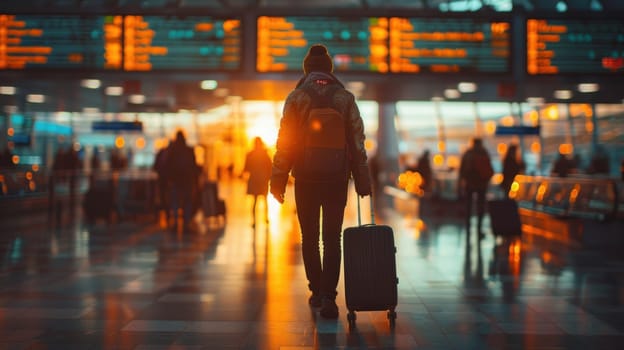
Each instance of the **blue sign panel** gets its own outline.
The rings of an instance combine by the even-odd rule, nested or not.
[[[143,130],[143,124],[140,122],[110,121],[111,122],[101,121],[97,121],[92,123],[92,130],[95,131],[139,131],[139,132]]]
[[[540,135],[540,126],[497,126],[496,129],[495,135],[499,136],[504,135]]]

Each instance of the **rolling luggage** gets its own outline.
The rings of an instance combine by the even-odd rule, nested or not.
[[[225,200],[219,198],[218,193],[218,184],[212,181],[205,183],[202,193],[202,208],[204,216],[209,217],[221,217],[225,218],[226,212]]]
[[[96,182],[94,181],[84,195],[83,200],[83,210],[86,221],[89,225],[94,225],[98,219],[104,219],[107,223],[111,223],[115,209],[115,202],[113,186],[111,182],[107,181],[100,181]]]
[[[394,328],[396,316],[395,310],[397,303],[397,288],[398,280],[396,272],[396,248],[394,244],[394,237],[392,228],[385,225],[376,225],[374,220],[373,205],[371,196],[371,224],[361,225],[360,202],[358,197],[358,226],[346,228],[343,233],[344,265],[345,293],[349,325],[352,329],[355,325],[356,316],[355,311],[379,311],[388,310],[387,316],[390,322],[390,327]]]
[[[518,206],[515,200],[507,198],[501,199],[492,199],[487,202],[488,212],[490,217],[490,221],[493,234],[506,237],[511,236],[520,236],[522,232],[520,217],[518,210]]]

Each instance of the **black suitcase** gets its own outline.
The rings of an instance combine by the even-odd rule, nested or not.
[[[115,211],[115,203],[113,185],[105,182],[93,183],[84,195],[83,200],[83,210],[86,221],[90,226],[96,223],[97,219],[104,219],[107,223],[111,223],[113,214]]]
[[[358,226],[346,228],[343,233],[345,295],[348,312],[349,327],[354,327],[356,318],[355,311],[379,311],[388,310],[387,315],[392,329],[395,325],[397,298],[396,250],[393,231],[391,227],[384,225],[376,225],[374,221],[373,205],[371,197],[371,224],[362,225],[360,215],[360,205],[358,197]]]
[[[506,237],[511,236],[520,236],[522,232],[521,223],[517,202],[515,200],[508,198],[502,199],[494,199],[487,201],[492,231],[494,235],[498,235]]]
[[[204,186],[201,196],[202,208],[204,216],[209,217],[221,217],[225,218],[226,214],[226,210],[225,201],[219,198],[218,192],[218,184],[215,182],[207,182]]]

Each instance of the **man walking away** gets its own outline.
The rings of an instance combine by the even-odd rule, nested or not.
[[[459,184],[465,197],[466,203],[466,223],[468,232],[470,233],[472,208],[474,199],[476,196],[477,226],[477,230],[480,239],[484,237],[482,230],[482,223],[485,212],[485,196],[490,180],[493,175],[493,170],[490,157],[480,138],[473,138],[472,145],[463,155],[461,161],[459,175]]]
[[[178,209],[182,209],[183,225],[183,231],[189,232],[192,213],[192,195],[197,183],[197,178],[199,173],[199,169],[197,165],[193,148],[187,145],[183,131],[178,131],[174,141],[169,147],[166,154],[166,176],[169,181],[171,194],[169,199],[172,207],[174,223],[174,231],[178,231]]]
[[[295,199],[302,236],[302,251],[305,270],[311,292],[309,303],[312,307],[321,307],[320,315],[325,318],[337,318],[339,313],[335,300],[341,265],[341,231],[347,198],[348,180],[352,174],[357,192],[360,196],[371,195],[370,179],[364,142],[365,138],[363,123],[354,97],[332,73],[334,65],[325,45],[311,45],[303,63],[304,76],[287,98],[284,106],[273,163],[270,192],[281,204],[284,200],[284,194],[290,171],[295,179]],[[323,243],[323,256],[321,257],[319,246],[319,236]]]

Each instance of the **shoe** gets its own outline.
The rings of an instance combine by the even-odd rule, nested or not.
[[[327,298],[322,299],[322,307],[321,305],[320,315],[324,318],[331,319],[337,319],[339,314],[338,307],[335,302],[335,300]]]
[[[319,295],[315,294],[312,294],[309,299],[308,301],[310,306],[316,308],[321,307],[322,305],[322,299]]]

